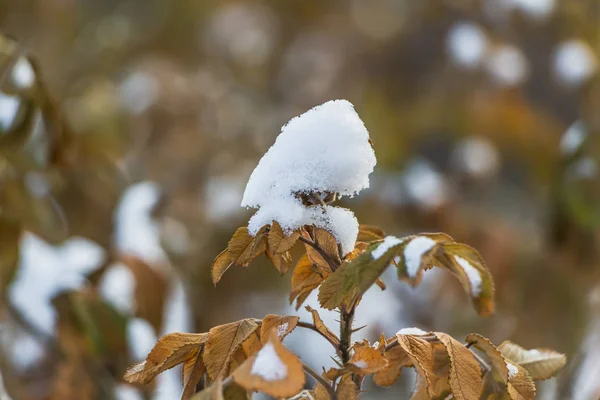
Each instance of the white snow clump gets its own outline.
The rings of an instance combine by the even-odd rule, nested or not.
[[[345,100],[333,100],[316,107],[289,121],[283,128],[272,147],[266,152],[253,172],[246,187],[241,205],[259,209],[249,221],[248,230],[253,235],[263,226],[276,220],[287,234],[304,225],[313,224],[330,232],[341,245],[344,254],[353,250],[358,233],[358,223],[351,210],[330,206],[305,206],[299,198],[300,194],[336,193],[340,196],[352,196],[369,186],[369,175],[373,170],[377,160],[369,141],[369,133],[351,103]]]

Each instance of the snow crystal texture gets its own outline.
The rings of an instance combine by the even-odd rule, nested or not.
[[[248,229],[254,235],[261,227],[276,220],[287,233],[310,223],[327,230],[335,236],[345,253],[353,250],[358,232],[358,222],[350,210],[329,206],[304,206],[296,195],[300,194],[334,192],[342,196],[352,196],[369,186],[369,177],[376,163],[375,154],[369,142],[369,134],[352,104],[345,100],[335,100],[324,103],[289,121],[284,127],[272,146],[262,158],[250,177],[243,196],[242,206],[259,209],[249,222]]]
[[[283,361],[278,356],[272,343],[268,342],[258,353],[251,370],[251,375],[257,375],[267,381],[279,381],[285,379],[287,376],[287,367]]]
[[[426,335],[429,333],[417,327],[409,327],[407,328],[403,328],[399,330],[396,334],[401,335]]]

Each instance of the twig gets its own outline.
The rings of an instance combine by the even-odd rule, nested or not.
[[[331,259],[329,255],[316,243],[308,239],[301,235],[298,240],[306,244],[316,250],[321,256],[328,264],[333,272],[335,272],[335,271],[339,265]]]
[[[330,399],[335,400],[336,398],[336,394],[332,386],[321,376],[315,371],[305,364],[303,364],[303,368],[305,372],[311,376],[319,383],[324,387],[329,395]]]
[[[307,322],[301,321],[297,322],[297,326],[314,331],[320,335],[324,338],[337,350],[338,346],[338,344],[336,343],[329,337],[319,330],[318,329],[315,325]]]

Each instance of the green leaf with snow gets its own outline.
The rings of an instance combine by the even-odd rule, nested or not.
[[[319,289],[319,301],[322,307],[331,310],[343,304],[350,305],[364,293],[377,279],[390,264],[403,245],[405,239],[400,239],[393,236],[388,236],[383,241],[373,244],[357,257],[348,262],[344,262],[338,269],[323,282]]]

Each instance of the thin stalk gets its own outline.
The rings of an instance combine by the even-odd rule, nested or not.
[[[330,399],[335,400],[336,398],[336,394],[331,384],[328,382],[321,376],[315,371],[305,364],[303,364],[303,368],[305,372],[311,376],[319,383],[325,388],[330,398]]]

